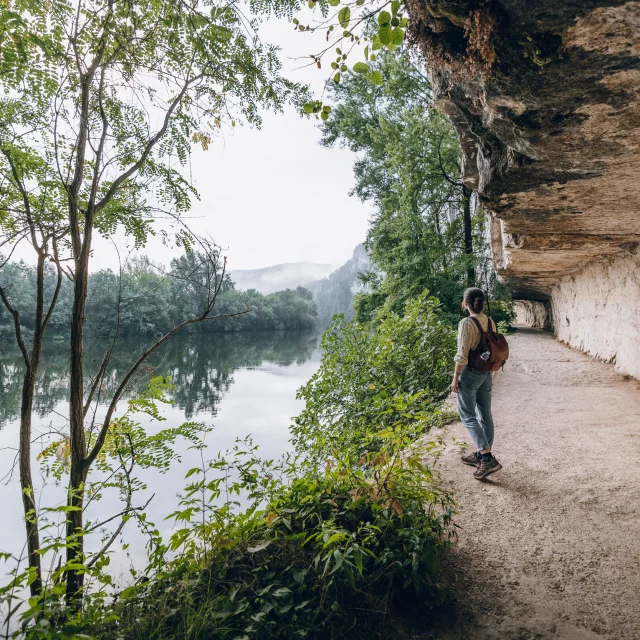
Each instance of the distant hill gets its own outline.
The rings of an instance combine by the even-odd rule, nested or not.
[[[304,286],[312,292],[318,311],[318,321],[320,326],[328,326],[333,315],[339,313],[344,314],[347,320],[353,319],[354,314],[353,303],[354,295],[364,289],[358,279],[360,273],[377,270],[375,266],[368,255],[362,243],[355,248],[351,259],[327,277],[309,283]]]
[[[300,262],[298,263],[286,263],[253,270],[238,270],[230,272],[230,277],[234,281],[237,290],[255,289],[263,294],[267,294],[286,289],[294,289],[299,286],[303,286],[312,281],[318,280],[330,275],[335,270],[335,265]]]

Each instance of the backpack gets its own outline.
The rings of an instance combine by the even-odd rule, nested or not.
[[[477,348],[470,350],[468,363],[470,368],[481,373],[485,373],[497,371],[504,366],[509,356],[509,348],[506,337],[491,329],[495,325],[490,317],[488,320],[488,330],[485,332],[476,317],[469,318],[474,322],[480,333],[480,339]]]

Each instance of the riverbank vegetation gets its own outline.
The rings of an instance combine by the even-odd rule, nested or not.
[[[359,154],[354,166],[355,182],[352,195],[374,206],[365,247],[379,271],[362,274],[361,279],[368,289],[355,298],[355,317],[363,322],[371,321],[381,307],[402,313],[407,302],[428,291],[440,301],[440,310],[454,326],[462,316],[460,303],[464,289],[470,286],[480,286],[488,292],[495,322],[511,322],[512,316],[508,292],[496,281],[487,243],[487,219],[474,193],[462,180],[461,154],[457,136],[449,119],[431,104],[433,97],[431,82],[423,66],[408,53],[383,51],[368,65],[385,79],[382,85],[372,84],[363,73],[344,74],[340,83],[329,83],[329,91],[334,105],[331,113],[322,126],[324,146],[342,145]]]
[[[249,440],[239,442],[233,450],[188,471],[182,500],[171,518],[175,525],[168,541],[142,513],[129,514],[148,537],[148,567],[133,575],[129,587],[112,595],[108,561],[86,569],[89,587],[81,611],[71,612],[61,604],[61,586],[47,585],[47,597],[36,610],[40,626],[58,628],[59,639],[81,633],[93,638],[185,640],[212,638],[367,638],[378,632],[389,638],[399,634],[398,615],[420,619],[441,606],[447,596],[438,585],[439,562],[454,538],[454,499],[438,486],[434,465],[441,445],[438,438],[420,438],[450,417],[441,409],[455,342],[451,329],[438,318],[436,300],[424,295],[409,304],[403,318],[389,312],[373,333],[356,323],[345,324],[338,317],[323,339],[323,359],[318,373],[299,391],[306,408],[295,421],[292,453],[279,461],[263,461]],[[165,382],[157,380],[141,400],[130,403],[133,412],[142,410],[158,416]],[[115,430],[106,455],[131,460],[130,443]],[[141,446],[136,455],[154,459],[159,443]],[[180,428],[181,436],[197,439],[197,432]]]
[[[172,261],[168,269],[152,264],[146,257],[129,260],[119,272],[104,268],[89,275],[86,308],[87,332],[91,339],[127,338],[151,337],[165,334],[178,324],[179,319],[198,314],[208,282],[207,263],[201,254],[194,251]],[[279,331],[286,330],[307,331],[316,329],[317,311],[310,292],[302,287],[264,295],[254,290],[237,292],[231,279],[225,275],[216,304],[217,313],[226,316],[213,323],[189,326],[185,331],[214,333],[234,331]],[[35,325],[35,304],[38,278],[36,267],[22,262],[8,262],[2,269],[1,281],[5,283],[6,297],[13,308],[19,311],[21,328],[32,333]],[[64,278],[61,284],[56,305],[49,320],[47,339],[51,340],[68,338],[70,331],[70,311],[73,298],[72,282]],[[6,308],[0,308],[0,340],[14,340],[14,319]],[[56,287],[57,275],[53,267],[44,269],[44,293],[49,298]]]

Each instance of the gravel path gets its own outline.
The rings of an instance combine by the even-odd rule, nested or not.
[[[555,341],[549,333],[523,329],[510,338],[511,358],[504,372],[494,379],[493,409],[496,426],[494,451],[504,468],[487,482],[479,482],[472,477],[473,468],[460,464],[460,448],[451,442],[442,458],[442,479],[453,489],[460,505],[459,544],[450,554],[444,569],[445,581],[454,586],[457,596],[455,630],[442,634],[442,638],[478,640],[500,638],[506,640],[553,639],[573,640],[618,639],[640,639],[640,382],[615,373],[612,366],[590,358]],[[461,423],[450,426],[446,438],[470,441]]]

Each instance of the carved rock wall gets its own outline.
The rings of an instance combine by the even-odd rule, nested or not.
[[[552,291],[553,326],[556,336],[562,341],[595,357],[614,363],[618,371],[640,378],[640,252],[636,250],[625,255],[603,261],[592,262],[578,272],[562,278]]]
[[[515,323],[520,326],[550,330],[552,329],[552,324],[550,310],[550,303],[541,301],[517,300],[514,305],[514,309],[516,313],[516,318]]]

